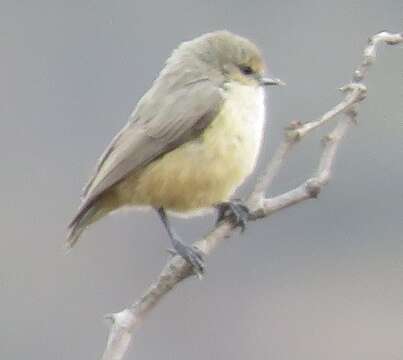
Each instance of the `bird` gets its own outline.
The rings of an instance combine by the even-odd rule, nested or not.
[[[265,87],[269,85],[282,85],[282,80],[264,77],[266,66],[261,51],[251,40],[225,30],[220,30],[203,34],[191,40],[183,42],[174,50],[150,88],[137,103],[126,124],[117,134],[100,157],[93,173],[83,190],[81,203],[76,214],[68,226],[66,246],[69,250],[74,246],[84,230],[110,213],[126,207],[148,207],[156,210],[168,234],[175,253],[183,257],[200,278],[205,268],[203,254],[195,247],[185,244],[170,223],[168,215],[192,216],[213,208],[219,209],[219,219],[227,213],[240,225],[244,225],[248,210],[246,206],[231,199],[236,190],[254,170],[263,139],[265,123]]]

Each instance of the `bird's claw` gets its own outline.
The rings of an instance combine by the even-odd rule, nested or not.
[[[177,253],[174,249],[170,248],[167,248],[166,250],[168,254],[169,254],[173,257],[177,255]]]
[[[202,279],[204,272],[204,262],[202,252],[194,246],[189,246],[179,241],[175,243],[175,249],[166,249],[172,256],[179,255],[191,266],[194,273],[199,279]]]
[[[240,200],[234,200],[217,204],[216,207],[218,211],[218,216],[216,221],[216,225],[223,220],[228,219],[234,226],[238,226],[241,228],[241,232],[245,232],[246,224],[249,219],[250,212],[247,206],[243,204]]]

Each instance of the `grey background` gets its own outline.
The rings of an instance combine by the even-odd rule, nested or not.
[[[105,346],[108,328],[101,318],[105,313],[117,311],[139,296],[147,284],[155,277],[166,260],[167,237],[153,212],[131,212],[111,217],[91,228],[68,257],[61,251],[67,224],[78,205],[80,190],[103,148],[123,125],[137,100],[146,90],[173,48],[180,42],[211,30],[226,28],[257,41],[268,60],[270,74],[284,79],[289,86],[270,92],[269,125],[260,162],[260,169],[279,142],[282,128],[292,119],[309,120],[321,114],[341,98],[336,89],[349,80],[368,36],[384,29],[403,31],[403,4],[400,0],[378,1],[128,1],[46,1],[0,0],[0,160],[1,164],[0,317],[0,359],[97,359]],[[208,259],[208,273],[202,282],[192,278],[168,296],[145,322],[128,357],[134,359],[326,359],[403,359],[403,251],[402,234],[403,166],[403,47],[380,49],[380,56],[368,79],[369,97],[360,110],[360,125],[349,133],[339,153],[333,180],[317,200],[297,206],[251,226],[243,236],[235,236]],[[275,184],[273,194],[296,185],[312,172],[319,155],[319,132],[302,143]],[[188,241],[196,239],[212,227],[213,216],[184,221],[174,220],[178,230]]]

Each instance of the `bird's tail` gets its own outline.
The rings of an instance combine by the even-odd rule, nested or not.
[[[114,207],[111,202],[105,201],[106,199],[101,198],[96,201],[88,203],[84,203],[79,209],[76,215],[70,223],[68,227],[68,234],[65,242],[65,246],[68,251],[76,244],[84,230],[89,226],[104,216],[111,211]]]
[[[97,212],[97,208],[96,204],[91,204],[80,207],[76,215],[73,219],[68,226],[68,234],[65,242],[65,246],[68,251],[75,245],[82,233],[90,224],[94,222],[93,219]]]
[[[69,250],[76,244],[84,230],[89,226],[120,206],[121,205],[118,197],[112,192],[108,192],[92,200],[83,202],[75,216],[68,226],[68,233],[65,244],[66,249]]]

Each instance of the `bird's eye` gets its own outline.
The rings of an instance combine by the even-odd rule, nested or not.
[[[246,75],[250,75],[253,74],[254,71],[253,70],[250,66],[245,65],[241,65],[240,68],[241,72]]]

